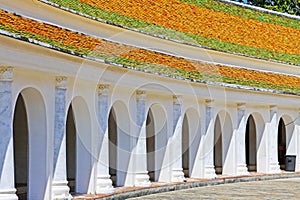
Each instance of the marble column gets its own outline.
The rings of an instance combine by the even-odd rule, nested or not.
[[[246,133],[247,119],[245,115],[246,106],[245,103],[238,103],[237,106],[237,128],[235,132],[236,146],[236,174],[239,175],[249,175],[249,173],[246,164],[246,145],[245,141]]]
[[[215,123],[214,116],[214,111],[215,105],[214,100],[210,99],[207,99],[206,102],[205,129],[204,133],[205,133],[203,140],[204,138],[204,178],[215,178],[216,176],[215,170],[214,167],[214,127]]]
[[[298,108],[298,115],[296,119],[295,120],[295,127],[294,134],[296,134],[297,142],[296,141],[297,147],[296,163],[296,171],[300,171],[300,108]]]
[[[56,76],[55,97],[55,107],[54,130],[54,142],[53,147],[54,151],[53,158],[53,168],[52,191],[52,199],[70,199],[73,197],[69,194],[69,190],[67,178],[66,159],[66,100],[66,93],[67,89],[66,87],[67,81],[67,77],[63,76]]]
[[[279,123],[277,112],[279,111],[278,110],[277,106],[273,105],[271,106],[270,107],[270,122],[269,122],[267,127],[268,129],[267,133],[268,133],[267,137],[268,153],[268,173],[281,173],[281,172],[278,160],[278,145],[277,141],[278,135],[278,121]]]
[[[12,97],[13,68],[9,67],[0,67],[0,136],[1,134],[0,143],[0,174],[1,172],[0,181],[0,199],[7,200],[13,200],[18,199],[16,192],[14,181],[14,164],[13,141],[13,132]]]
[[[146,112],[145,108],[146,96],[146,92],[144,91],[139,90],[137,91],[136,92],[136,128],[137,128],[136,132],[136,136],[134,137],[137,141],[136,142],[136,146],[134,151],[135,159],[134,167],[135,171],[135,181],[134,185],[137,186],[142,187],[146,187],[151,186],[151,182],[149,181],[149,177],[147,169],[147,160],[146,139]]]
[[[174,94],[173,99],[173,132],[171,145],[172,151],[171,150],[172,157],[171,155],[172,170],[171,181],[174,182],[181,182],[185,181],[185,179],[182,166],[182,132],[183,118],[181,110],[182,98],[181,96],[175,96]]]
[[[96,193],[102,193],[104,194],[113,193],[115,190],[112,185],[112,180],[110,179],[109,170],[109,150],[108,127],[108,117],[109,95],[109,85],[107,84],[99,84],[98,87],[98,108],[97,113],[99,126],[99,133],[97,146],[98,150],[97,168],[96,179]]]

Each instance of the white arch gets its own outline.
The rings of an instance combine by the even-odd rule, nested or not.
[[[201,131],[201,127],[200,116],[197,110],[193,108],[188,108],[185,112],[183,121],[182,134],[182,162],[185,176],[187,176],[192,177],[196,172],[194,171],[200,170],[197,162],[195,162],[200,155],[200,151]]]
[[[29,199],[44,199],[46,194],[47,184],[49,178],[48,173],[49,170],[47,160],[48,162],[47,147],[48,136],[47,131],[47,118],[45,102],[41,92],[37,89],[31,87],[23,88],[18,95],[21,95],[24,101],[27,118],[28,132],[28,181],[27,185],[28,189],[28,193],[27,195]],[[14,107],[16,107],[17,100],[16,98]]]
[[[165,160],[166,149],[169,137],[168,135],[167,116],[164,107],[160,104],[155,103],[150,106],[148,110],[146,127],[147,147],[147,169],[149,172],[150,178],[156,181],[164,180],[168,180],[168,176],[169,174],[162,172],[164,167],[170,163],[165,163],[166,159]]]
[[[76,187],[75,185],[76,192],[83,193],[89,193],[91,190],[91,183],[93,179],[91,175],[92,169],[92,152],[91,123],[91,115],[86,102],[83,97],[77,96],[72,99],[71,103],[68,107],[68,110],[71,104],[72,106],[76,132]]]
[[[110,159],[109,157],[110,166],[116,172],[116,177],[112,177],[112,178],[117,186],[122,186],[130,184],[134,180],[129,180],[128,176],[127,176],[130,169],[130,159],[133,147],[130,129],[130,117],[128,109],[125,103],[119,100],[111,106],[109,114],[109,136],[110,140],[109,143]]]
[[[291,116],[284,114],[286,115],[283,115],[279,118],[278,123],[279,125],[279,120],[282,118],[283,121],[285,126],[286,136],[286,154],[289,155],[296,155],[297,150],[296,139],[296,134],[294,134],[295,129],[295,125],[294,121]]]
[[[256,171],[259,172],[265,172],[268,165],[267,152],[267,146],[265,143],[268,141],[266,137],[267,137],[267,134],[264,134],[265,130],[265,120],[261,114],[257,112],[252,112],[254,113],[250,113],[247,118],[247,123],[249,123],[249,117],[252,116],[254,121],[255,127],[256,140],[255,138],[256,146]]]
[[[233,136],[233,125],[232,120],[230,115],[227,111],[223,110],[219,111],[216,117],[215,124],[215,128],[214,132],[216,137],[218,137],[213,140],[215,141],[214,145],[218,145],[218,144],[222,146],[222,150],[221,148],[222,154],[218,154],[218,152],[214,152],[215,157],[216,156],[220,155],[221,157],[222,170],[222,174],[234,174],[235,172],[234,165],[235,167],[235,142],[232,136]],[[221,139],[221,143],[217,143],[219,138]],[[218,150],[218,146],[216,146],[217,148]]]

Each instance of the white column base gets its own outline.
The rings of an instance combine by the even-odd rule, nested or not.
[[[66,181],[53,181],[52,184],[52,199],[59,200],[71,200],[72,198],[72,197],[69,193],[70,190],[67,184],[69,183]]]
[[[237,167],[237,175],[249,175],[250,173],[248,171],[247,165],[245,164],[238,164]]]
[[[298,165],[296,160],[296,162],[295,171],[298,172],[300,171],[300,162]]]
[[[135,176],[135,181],[134,185],[138,187],[150,187],[152,184],[149,179],[150,179],[150,178],[147,171],[145,172],[137,172]]]
[[[204,169],[204,178],[216,178],[217,176],[215,172],[215,169],[213,165],[209,166],[211,165],[206,165]]]
[[[269,171],[266,173],[273,174],[281,173],[280,167],[278,162],[276,163],[270,163],[269,166]]]
[[[184,176],[183,169],[181,168],[175,168],[177,169],[172,169],[172,173],[171,182],[182,182],[186,181],[186,180]]]
[[[99,176],[97,177],[96,188],[96,193],[99,194],[110,194],[115,192],[115,188],[112,185],[112,180],[110,179],[110,175],[101,175],[103,176]]]
[[[7,189],[5,190],[0,190],[0,200],[18,200],[18,196],[16,194],[16,189]]]

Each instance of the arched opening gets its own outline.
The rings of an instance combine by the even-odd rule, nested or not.
[[[109,152],[109,172],[114,186],[123,186],[129,184],[131,180],[128,179],[127,176],[132,149],[133,147],[130,132],[129,114],[126,106],[124,103],[117,101],[112,107],[109,114],[108,123]]]
[[[27,88],[22,90],[17,99],[14,112],[13,129],[14,155],[15,185],[19,199],[44,199],[46,192],[48,178],[47,173],[47,160],[49,159],[47,156],[47,135],[46,114],[44,101],[40,93],[36,90],[32,88]]]
[[[215,121],[214,132],[214,160],[215,170],[216,174],[234,174],[234,164],[235,160],[234,159],[234,145],[232,139],[233,130],[232,121],[230,115],[226,111],[222,111],[218,113],[218,114]]]
[[[21,94],[20,96],[19,94],[16,104],[14,115],[14,121],[13,125],[14,135],[13,140],[14,138],[14,160],[15,166],[14,170],[15,176],[15,187],[17,190],[17,194],[20,200],[21,199],[27,199],[27,194],[28,172],[28,134],[27,115],[24,100]]]
[[[257,159],[257,150],[256,137],[256,125],[254,119],[252,115],[250,115],[247,122],[246,129],[246,136],[245,134],[246,143],[245,141],[246,147],[246,164],[249,172],[250,171],[256,171],[257,169],[256,165]]]
[[[71,192],[82,193],[89,193],[91,190],[91,181],[93,181],[93,177],[91,177],[92,167],[92,162],[91,127],[91,123],[90,116],[87,105],[82,97],[75,97],[69,106],[66,121],[66,150],[67,178],[69,182],[68,184],[70,188]]]
[[[192,109],[188,109],[184,116],[182,128],[182,164],[183,170],[185,177],[191,177],[193,173],[194,165],[196,159],[200,144],[201,137],[200,130],[200,118],[196,110]],[[200,169],[194,169],[198,171]]]
[[[167,124],[166,115],[162,107],[157,104],[153,104],[150,108],[147,115],[146,124],[146,138],[147,160],[147,170],[149,174],[151,181],[158,181],[162,175],[167,176],[166,174],[161,174],[161,172],[165,155],[166,147],[168,139],[167,130]]]
[[[283,115],[280,119],[279,121],[278,128],[278,137],[277,135],[278,150],[277,155],[278,153],[278,160],[280,167],[280,169],[285,170],[285,156],[288,155],[297,155],[297,134],[294,134],[295,130],[295,125],[294,121],[291,117],[287,115]]]
[[[70,189],[70,192],[73,193],[77,190],[75,190],[76,180],[76,129],[73,111],[72,106],[71,104],[68,110],[66,122],[66,149],[67,173],[67,177],[68,185]]]
[[[146,121],[146,140],[147,158],[147,169],[150,179],[150,181],[155,181],[155,136],[154,121],[152,112],[149,110]]]
[[[214,162],[215,170],[216,174],[222,174],[222,153],[223,155],[222,148],[222,133],[221,124],[219,116],[218,115],[215,122],[214,131]]]
[[[109,143],[109,173],[110,175],[114,186],[117,186],[117,126],[115,113],[113,108],[112,108],[109,114],[108,123],[108,129],[109,135],[108,133]]]
[[[184,115],[184,116],[182,128],[182,166],[184,174],[185,177],[189,177],[190,174],[189,173],[190,163],[189,165],[190,155],[189,143],[190,139],[189,132],[190,132],[188,124],[187,114]]]
[[[278,129],[278,160],[280,167],[280,169],[284,170],[285,168],[285,164],[286,146],[286,133],[285,124],[282,118],[281,118],[279,122]]]

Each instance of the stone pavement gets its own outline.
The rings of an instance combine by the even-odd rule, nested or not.
[[[146,200],[150,199],[171,200],[194,200],[203,199],[207,200],[218,199],[239,199],[243,200],[250,199],[276,199],[280,200],[285,199],[300,199],[300,178],[292,178],[288,179],[282,179],[270,180],[251,182],[241,182],[235,183],[194,188],[191,189],[175,191],[149,195],[136,198],[132,198],[131,200]]]
[[[75,200],[90,199],[125,199],[129,198],[140,197],[135,199],[215,199],[300,199],[300,172],[288,172],[282,171],[282,174],[262,174],[253,172],[248,176],[219,176],[215,179],[196,179],[188,178],[186,183],[160,183],[154,182],[151,187],[144,188],[142,187],[117,187],[115,193],[110,195],[96,194],[98,195],[78,194],[73,196]],[[169,192],[174,191],[176,192]]]
[[[226,176],[220,175],[215,179],[197,179],[187,178],[187,182],[183,183],[163,183],[153,182],[151,187],[117,187],[115,193],[110,195],[98,194],[94,195],[90,194],[78,194],[73,196],[75,200],[81,200],[86,199],[90,200],[103,199],[107,200],[112,198],[112,200],[139,197],[139,199],[218,199],[278,199],[300,199],[300,196],[295,196],[300,194],[300,172],[287,172],[283,171],[279,174],[262,174],[254,172],[251,172],[249,176]],[[162,192],[176,191],[174,195],[167,193]],[[145,195],[157,194],[154,196],[145,196]],[[262,187],[266,184],[266,188]],[[235,183],[233,184],[227,184],[229,183]]]

